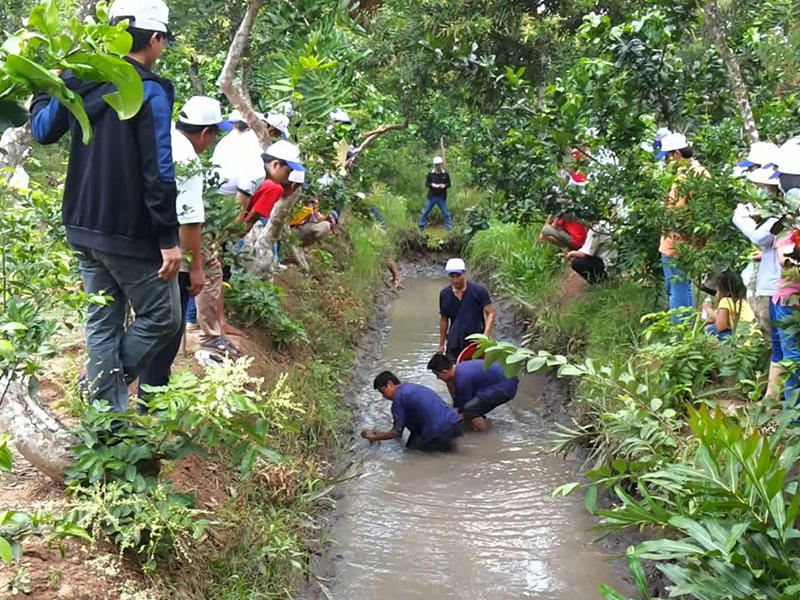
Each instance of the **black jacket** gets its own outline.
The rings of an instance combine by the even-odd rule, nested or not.
[[[447,198],[447,190],[451,185],[450,175],[444,170],[440,173],[436,173],[434,170],[428,173],[425,184],[428,189],[428,197]],[[447,186],[443,189],[437,188],[431,188],[431,183],[444,184]]]
[[[102,251],[145,259],[160,259],[160,250],[178,245],[178,224],[176,210],[177,193],[171,147],[171,121],[174,92],[173,83],[158,77],[134,60],[127,59],[136,69],[144,84],[144,102],[136,117],[123,121],[103,99],[104,95],[116,91],[112,84],[86,81],[76,78],[69,70],[62,75],[67,87],[81,96],[93,130],[93,139],[89,145],[83,145],[80,125],[70,112],[56,100],[44,94],[35,96],[31,108],[31,125],[34,138],[45,145],[56,142],[68,131],[72,132],[71,147],[62,208],[62,214],[69,243]]]

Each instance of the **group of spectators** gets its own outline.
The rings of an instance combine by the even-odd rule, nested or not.
[[[268,132],[269,144],[260,139],[237,110],[224,120],[220,103],[211,97],[195,96],[185,101],[173,123],[174,88],[171,82],[153,73],[154,66],[173,37],[169,27],[169,10],[163,0],[117,0],[109,10],[113,24],[127,20],[133,43],[126,59],[144,83],[144,101],[137,115],[123,122],[104,98],[115,90],[112,84],[82,80],[69,70],[61,74],[68,88],[82,97],[93,131],[93,142],[84,145],[78,121],[57,99],[41,93],[31,103],[31,128],[36,141],[49,145],[71,132],[70,156],[63,201],[63,218],[69,243],[78,257],[85,293],[110,300],[89,305],[86,327],[87,372],[80,385],[88,401],[105,400],[119,413],[129,405],[128,388],[138,377],[140,397],[152,386],[166,385],[182,339],[190,297],[203,348],[234,356],[241,353],[228,336],[244,335],[226,322],[222,289],[235,255],[248,244],[264,243],[253,231],[264,231],[277,202],[305,188],[305,171],[298,146],[289,140],[289,115],[278,113],[256,114]],[[220,132],[228,132],[217,144],[211,160],[222,201],[235,202],[248,235],[233,249],[226,252],[223,246],[204,238],[207,178],[199,155],[215,146]],[[338,215],[322,216],[314,200],[289,221],[303,244],[310,245],[332,232]],[[126,327],[128,303],[135,317]],[[277,250],[270,257],[277,262]]]
[[[760,314],[770,332],[772,349],[767,396],[775,396],[781,388],[782,364],[793,363],[795,367],[782,385],[786,401],[796,402],[799,376],[794,372],[800,363],[798,341],[789,322],[797,321],[800,308],[800,280],[797,276],[797,250],[800,234],[793,223],[786,223],[781,214],[771,214],[769,200],[792,195],[800,197],[800,140],[792,139],[780,146],[769,142],[758,142],[752,145],[746,158],[737,165],[732,176],[746,178],[761,199],[758,203],[739,203],[733,212],[732,223],[756,248],[750,256],[754,264],[754,293],[751,297],[740,273],[730,270],[714,274],[702,288],[711,296],[704,304],[702,313],[708,334],[723,340],[730,337],[741,324],[748,324],[756,332]],[[547,217],[539,239],[563,248],[574,270],[591,284],[605,279],[607,269],[616,256],[608,223],[602,222],[587,226],[565,215]],[[686,183],[689,178],[709,178],[709,172],[701,165],[685,135],[661,127],[651,145],[656,158],[676,165],[674,180],[664,203],[669,211],[685,207],[692,199]],[[681,263],[678,243],[691,241],[679,232],[662,233],[658,249],[661,260],[669,309],[695,308],[695,299],[692,283]],[[568,174],[568,185],[584,185],[587,179],[576,169]],[[679,323],[683,318],[678,309],[672,320]],[[582,152],[578,150],[574,155],[579,165]]]

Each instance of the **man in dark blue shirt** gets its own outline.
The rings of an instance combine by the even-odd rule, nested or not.
[[[440,341],[439,352],[444,352],[454,361],[469,343],[466,339],[469,335],[476,334],[490,335],[494,323],[495,315],[490,296],[485,287],[477,283],[467,281],[465,262],[459,258],[449,259],[445,268],[452,284],[440,292],[439,306],[440,310]]]
[[[453,440],[461,434],[461,419],[457,413],[443,401],[437,393],[427,387],[411,383],[401,383],[395,375],[388,371],[384,371],[377,376],[373,385],[384,397],[392,402],[393,428],[386,432],[376,432],[369,428],[363,430],[360,435],[371,442],[394,439],[402,439],[403,430],[407,428],[411,432],[406,447],[428,451],[446,451],[452,447]]]
[[[510,378],[505,376],[502,366],[497,362],[485,369],[483,360],[465,361],[455,365],[446,354],[436,353],[427,366],[439,379],[447,384],[451,392],[456,410],[462,414],[464,420],[480,431],[485,432],[488,428],[484,417],[492,410],[514,398],[517,392],[519,381],[516,377]]]

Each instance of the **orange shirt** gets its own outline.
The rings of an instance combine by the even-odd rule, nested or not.
[[[667,207],[679,208],[685,206],[688,201],[688,197],[680,195],[680,185],[688,176],[710,178],[708,171],[695,159],[691,157],[686,164],[679,167],[676,177],[671,187],[666,203]],[[670,257],[675,254],[675,244],[682,239],[679,234],[672,232],[661,236],[659,248],[659,252],[664,255]]]

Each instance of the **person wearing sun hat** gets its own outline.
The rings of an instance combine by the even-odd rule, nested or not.
[[[688,177],[710,177],[708,173],[693,156],[693,151],[687,139],[683,134],[672,132],[661,139],[661,149],[654,155],[658,159],[662,159],[679,165],[666,202],[667,211],[683,207],[689,201],[689,197],[681,193],[681,187]],[[674,232],[667,232],[661,236],[659,247],[670,309],[693,306],[693,296],[691,282],[679,263],[676,253],[676,243],[682,240],[680,235]],[[677,316],[672,319],[678,321]]]
[[[751,256],[756,265],[755,294],[754,309],[762,321],[766,320],[765,328],[769,330],[772,346],[768,387],[765,396],[774,396],[778,387],[782,369],[780,364],[783,359],[779,328],[775,325],[776,319],[775,305],[771,299],[777,290],[781,271],[774,245],[776,238],[773,230],[779,221],[778,217],[759,215],[759,208],[749,203],[739,203],[734,211],[733,222],[740,232],[758,248]],[[769,165],[754,169],[746,173],[747,181],[754,185],[765,195],[774,195],[778,193],[777,180],[772,178],[775,171],[774,166]],[[747,160],[759,157],[749,155]]]
[[[773,166],[777,158],[779,148],[775,143],[760,141],[755,143],[750,147],[747,157],[738,163],[734,169],[733,177],[743,177],[750,171],[766,166]]]
[[[86,350],[88,355],[85,391],[89,401],[106,400],[114,411],[124,412],[128,406],[128,386],[180,328],[180,294],[177,278],[182,258],[178,236],[179,226],[175,202],[177,191],[170,139],[174,84],[156,75],[152,70],[172,37],[169,22],[169,7],[161,0],[117,0],[108,11],[113,25],[126,21],[132,45],[125,59],[142,83],[143,102],[134,118],[122,120],[106,99],[117,90],[113,83],[83,80],[67,69],[61,76],[70,93],[79,95],[92,127],[92,144],[83,144],[81,125],[60,101],[45,93],[36,95],[31,102],[31,131],[36,142],[53,145],[69,132],[71,136],[69,161],[61,211],[67,239],[78,258],[85,293],[114,297],[110,303],[89,306],[86,324]],[[126,328],[125,307],[129,301],[135,315],[132,325]]]
[[[466,265],[462,258],[450,258],[446,264],[445,271],[450,280],[450,285],[441,290],[439,300],[440,322],[440,342],[438,351],[446,353],[454,362],[459,355],[470,343],[466,338],[473,334],[490,335],[494,324],[495,314],[488,291],[481,284],[467,280]]]
[[[788,406],[796,406],[798,401],[800,350],[797,334],[792,332],[792,328],[797,321],[800,310],[800,286],[796,278],[798,263],[794,256],[800,244],[800,234],[796,226],[797,214],[797,207],[800,202],[800,145],[790,141],[780,148],[776,161],[776,170],[771,179],[777,183],[787,205],[792,207],[794,214],[788,214],[791,225],[778,235],[775,244],[778,261],[781,267],[781,278],[772,299],[775,306],[775,319],[779,326],[779,333],[784,364],[788,361],[794,363],[791,374],[784,383],[784,397]]]
[[[179,233],[181,249],[185,257],[179,273],[179,282],[182,319],[180,328],[173,337],[153,358],[139,376],[139,398],[147,395],[143,386],[162,386],[168,383],[172,365],[182,341],[189,298],[198,295],[205,286],[205,260],[202,254],[202,228],[205,218],[203,192],[204,180],[199,156],[214,144],[220,131],[230,131],[233,126],[231,122],[223,119],[219,102],[211,97],[194,96],[184,104],[172,129],[172,154],[175,165],[178,192],[176,207],[180,226]]]
[[[427,225],[429,215],[433,208],[438,206],[443,215],[446,227],[448,231],[452,231],[452,223],[450,213],[447,204],[447,191],[451,186],[450,174],[445,171],[443,165],[445,160],[440,156],[433,157],[433,170],[427,174],[425,185],[428,189],[428,195],[426,205],[419,221],[419,228],[422,232]]]

